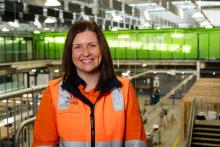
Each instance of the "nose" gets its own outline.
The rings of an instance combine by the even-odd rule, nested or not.
[[[84,47],[82,51],[82,55],[86,57],[91,55],[90,51],[89,50],[87,47]]]

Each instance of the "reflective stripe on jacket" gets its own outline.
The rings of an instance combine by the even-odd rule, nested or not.
[[[34,137],[33,146],[52,147],[59,144],[59,147],[125,147],[145,147],[146,136],[139,110],[138,100],[133,87],[127,78],[119,78],[122,87],[113,87],[110,92],[107,92],[93,104],[78,91],[74,89],[63,88],[62,82],[58,80],[51,81],[48,87],[45,91],[38,112],[34,128]]]

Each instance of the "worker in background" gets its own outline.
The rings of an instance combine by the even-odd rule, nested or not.
[[[146,138],[136,94],[132,85],[127,78],[117,78],[113,68],[113,63],[111,57],[109,47],[102,32],[95,22],[91,21],[79,21],[71,26],[66,37],[62,63],[63,71],[63,78],[51,81],[45,91],[40,105],[38,111],[34,127],[34,131],[33,146],[51,147],[55,146],[68,147],[142,147],[146,147]]]
[[[154,105],[158,103],[160,99],[160,93],[158,88],[154,88],[152,93],[151,96],[151,105]]]

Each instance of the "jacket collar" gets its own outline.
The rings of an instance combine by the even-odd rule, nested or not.
[[[88,99],[80,92],[79,87],[78,89],[79,84],[82,84],[85,88],[86,86],[86,82],[82,79],[76,74],[77,75],[73,76],[72,80],[67,80],[69,79],[64,80],[61,86],[61,87],[74,95],[79,98],[83,101],[88,104],[88,102],[90,106],[91,105]],[[120,88],[122,84],[121,83],[117,78],[114,78],[110,80],[108,84],[107,84],[102,88],[101,89],[100,93],[101,95],[99,97],[103,95],[107,92],[108,92],[113,89],[116,88]]]

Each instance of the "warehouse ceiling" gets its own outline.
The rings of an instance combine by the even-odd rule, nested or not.
[[[131,5],[139,8],[143,11],[150,15],[149,20],[149,21],[156,22],[157,26],[158,25],[162,27],[167,25],[165,20],[170,20],[170,21],[175,23],[180,27],[184,27],[188,28],[189,27],[216,27],[220,26],[220,20],[218,17],[220,13],[220,1],[218,0],[122,0],[122,1]]]
[[[82,19],[92,19],[98,21],[101,26],[105,29],[110,29],[116,27],[121,28],[132,29],[153,28],[157,29],[164,28],[199,28],[197,27],[205,28],[220,27],[220,20],[218,17],[220,14],[220,2],[217,0],[101,0],[58,0],[62,5],[58,7],[45,7],[44,5],[47,0],[5,0],[5,3],[16,1],[18,6],[19,2],[24,2],[23,9],[19,12],[14,12],[12,7],[8,6],[10,10],[1,10],[1,9],[5,7],[0,7],[1,12],[0,14],[2,22],[0,24],[0,29],[6,28],[6,29],[19,31],[33,31],[37,29],[41,31],[50,31],[57,30],[64,31],[72,23],[76,20]],[[42,10],[42,14],[30,15],[30,7],[26,10],[27,5],[36,6],[48,9],[53,9],[57,15],[52,17],[56,23],[45,23],[46,18],[52,18]],[[61,17],[64,13],[60,16],[60,10],[69,12],[76,11],[70,18],[65,19]],[[115,4],[122,4],[122,10],[116,10],[112,8],[115,2],[118,2]],[[71,5],[69,4],[77,4],[78,8]],[[93,16],[87,15],[84,13],[92,13]],[[97,14],[97,18],[94,17],[93,13]],[[15,25],[18,23],[20,23],[19,27]],[[12,20],[11,24],[8,23]],[[0,4],[2,3],[0,0]]]

